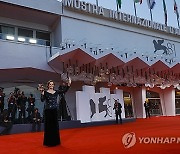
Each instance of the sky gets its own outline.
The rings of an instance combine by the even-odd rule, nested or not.
[[[153,21],[164,24],[165,22],[163,6],[163,0],[155,0],[156,4],[153,9],[152,11],[153,17]],[[166,4],[167,11],[168,15],[168,26],[170,26],[178,28],[177,22],[177,18],[175,13],[174,12],[174,0],[165,0]],[[143,2],[141,5],[138,3],[136,4],[137,16],[143,18],[151,20],[150,14],[150,12],[147,5],[147,0],[143,0]],[[134,15],[134,0],[120,0],[122,1],[122,5],[120,11],[129,14]],[[111,9],[116,10],[116,0],[98,0],[98,2],[99,6],[103,6],[102,7]],[[96,4],[96,0],[79,0],[89,2],[93,4]],[[177,5],[178,7],[179,13],[180,15],[180,0],[176,0]]]

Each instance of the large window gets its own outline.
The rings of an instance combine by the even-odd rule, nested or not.
[[[31,30],[26,29],[18,28],[18,36],[26,37],[33,38],[33,31]]]
[[[0,25],[0,33],[5,34],[14,35],[15,33],[15,28],[14,27],[4,26]]]
[[[38,40],[38,44],[50,46],[50,33],[46,32],[36,31],[36,37]]]
[[[15,28],[10,26],[6,26],[0,25],[0,39],[7,40],[11,40],[12,42],[15,38],[14,36],[15,34]]]
[[[45,41],[50,41],[50,33],[46,32],[44,32],[36,31],[36,38],[38,39],[47,40]]]
[[[15,27],[7,25],[0,25],[0,39],[7,40],[15,41],[23,43],[27,43],[36,44],[47,46],[49,46],[51,45],[50,40],[51,42],[50,33],[50,32],[43,31],[32,29],[30,29],[22,27]]]

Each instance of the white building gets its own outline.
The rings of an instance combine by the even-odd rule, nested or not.
[[[68,75],[72,77],[73,83],[71,88],[67,95],[67,101],[71,114],[74,119],[81,119],[78,116],[76,91],[81,91],[83,85],[92,85],[96,87],[97,93],[101,87],[110,87],[112,93],[116,89],[120,89],[121,93],[121,100],[124,105],[132,104],[133,108],[134,116],[139,118],[145,117],[145,113],[143,104],[147,99],[152,105],[152,115],[174,116],[180,112],[180,81],[180,51],[180,30],[172,27],[166,27],[165,25],[138,18],[128,14],[114,11],[78,0],[64,0],[63,3],[55,0],[25,0],[0,0],[0,86],[5,88],[6,98],[15,86],[25,91],[25,94],[34,93],[40,106],[39,95],[36,89],[38,83],[44,83],[50,79],[52,79],[58,83],[60,79],[60,73],[63,80]],[[124,117],[129,117],[128,111],[126,111]]]

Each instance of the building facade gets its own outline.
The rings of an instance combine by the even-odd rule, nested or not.
[[[71,87],[66,96],[70,113],[73,119],[77,119],[81,120],[77,115],[77,95],[78,91],[83,91],[83,86],[88,85],[95,88],[97,93],[101,92],[100,87],[110,88],[111,94],[120,89],[120,99],[124,107],[124,117],[131,117],[130,112],[127,106],[131,104],[133,116],[139,118],[145,117],[144,101],[148,101],[152,105],[151,115],[174,116],[180,113],[180,103],[179,99],[180,93],[180,64],[179,66],[180,58],[180,30],[175,28],[143,19],[127,14],[108,9],[92,4],[77,0],[64,0],[63,2],[55,1],[41,0],[37,1],[33,0],[0,0],[0,77],[0,86],[3,87],[6,94],[6,100],[15,86],[25,91],[26,96],[32,93],[36,96],[37,104],[42,110],[42,105],[39,99],[40,95],[36,88],[38,83],[45,83],[50,79],[54,80],[58,84],[61,79],[66,80],[67,76],[71,76],[73,82]]]

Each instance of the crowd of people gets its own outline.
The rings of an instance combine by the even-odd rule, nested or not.
[[[26,123],[33,123],[38,120],[38,122],[41,122],[42,119],[40,113],[39,114],[38,108],[35,107],[35,99],[32,93],[31,95],[30,93],[29,97],[26,97],[23,91],[22,92],[19,88],[15,88],[13,92],[10,93],[8,98],[7,100],[7,104],[8,104],[6,109],[4,108],[5,104],[5,93],[3,92],[3,88],[0,88],[0,123],[6,123],[11,122],[12,124],[17,123],[21,123],[19,124]],[[39,115],[37,117],[36,114],[38,114]],[[37,118],[39,119],[34,119]],[[36,112],[38,111],[38,113]]]

